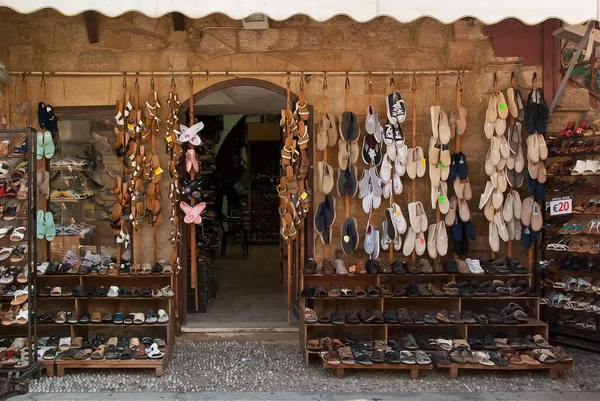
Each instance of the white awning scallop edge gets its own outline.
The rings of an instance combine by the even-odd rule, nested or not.
[[[359,22],[365,22],[380,16],[389,16],[401,22],[410,22],[422,17],[430,17],[448,24],[465,17],[473,17],[488,25],[509,18],[516,18],[529,25],[534,25],[550,18],[560,19],[568,24],[578,24],[592,20],[600,20],[600,0],[576,0],[570,3],[563,0],[303,0],[299,1],[281,0],[223,0],[215,1],[193,0],[0,0],[0,6],[8,7],[22,14],[27,14],[47,8],[55,9],[64,15],[70,16],[93,10],[110,17],[115,17],[131,11],[139,12],[151,17],[159,17],[172,12],[179,12],[191,18],[201,18],[214,13],[222,13],[233,19],[239,20],[255,13],[262,13],[275,20],[284,20],[299,14],[306,15],[317,21],[325,21],[337,15],[345,15]]]

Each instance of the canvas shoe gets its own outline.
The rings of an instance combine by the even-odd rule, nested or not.
[[[394,227],[397,231],[400,234],[404,234],[406,232],[407,228],[407,222],[403,214],[399,205],[395,203],[393,203],[391,207],[392,208],[394,213],[393,214],[392,218],[394,223]]]
[[[370,183],[372,188],[372,191],[374,195],[381,196],[383,192],[382,184],[382,180],[378,175],[376,167],[371,167],[369,170],[370,179]]]
[[[427,229],[428,225],[427,216],[425,212],[423,204],[419,201],[417,201],[416,212],[417,210],[417,215],[420,220],[420,230],[414,230],[417,232],[425,232]]]
[[[358,246],[360,238],[357,229],[357,222],[355,218],[349,217],[343,224],[341,228],[341,243],[343,252],[347,255],[350,255]]]
[[[433,138],[437,141],[439,137],[439,124],[441,108],[439,105],[435,105],[430,107],[431,122]]]
[[[448,119],[448,115],[442,110],[440,110],[438,131],[439,139],[442,145],[447,145],[450,141],[452,135]]]
[[[486,113],[487,120],[490,122],[494,123],[498,117],[498,99],[496,94],[492,94],[489,101],[488,106]]]
[[[376,129],[374,135],[375,138],[378,143],[382,144],[384,135],[384,127],[380,125],[378,112],[377,114]]]
[[[392,242],[389,235],[388,231],[388,227],[387,220],[383,220],[382,225],[381,223],[380,241],[381,249],[385,250],[385,251],[389,250],[389,247]]]
[[[461,183],[465,185],[464,186],[463,196],[466,201],[470,201],[472,198],[472,189],[469,178],[468,177],[464,180],[461,180]]]
[[[441,171],[440,167],[436,164],[430,164],[429,167],[429,175],[431,183],[431,185],[436,186],[438,186],[441,181]]]
[[[403,185],[400,176],[395,174],[393,177],[393,184],[392,182],[393,187],[393,191],[395,195],[399,195],[402,193],[403,187]]]
[[[383,137],[383,141],[385,145],[390,146],[394,145],[394,130],[392,122],[388,121],[386,124]]]
[[[394,241],[391,243],[393,243],[393,247],[395,251],[400,251],[402,248],[402,238],[399,234]]]
[[[427,241],[427,248],[429,256],[434,260],[437,256],[437,252],[436,237],[438,225],[435,223],[428,226]]]
[[[538,232],[542,229],[543,223],[542,211],[540,206],[538,202],[534,201],[532,205],[531,227],[531,228],[534,232]]]
[[[470,272],[474,274],[482,274],[485,272],[484,271],[480,263],[479,259],[474,259],[468,258],[464,261],[466,262]]]
[[[502,213],[499,212],[495,214],[493,223],[495,224],[497,228],[497,232],[501,239],[506,242],[509,240],[508,231],[504,219],[503,221]]]
[[[512,220],[506,223],[506,225],[508,233],[509,240],[515,240],[515,222],[519,222],[517,221],[519,220],[513,219]],[[518,224],[520,225],[520,221]]]
[[[362,206],[363,210],[366,214],[370,214],[372,207],[373,209],[373,195],[371,191],[369,191],[362,199]]]
[[[515,166],[514,168],[517,173],[521,173],[524,169],[525,165],[525,161],[524,154],[522,146],[520,146],[517,152],[515,159]]]
[[[390,182],[386,183],[385,183],[383,187],[383,193],[382,195],[385,199],[389,199],[391,197],[392,191],[392,183]]]
[[[382,198],[380,195],[375,195],[377,194],[372,193],[372,205],[373,209],[377,209],[380,207]]]
[[[513,208],[514,204],[514,197],[512,191],[511,190],[506,196],[504,204],[502,210],[502,216],[504,221],[508,223],[509,222],[513,220],[514,216],[514,212]]]
[[[367,109],[365,124],[365,129],[367,133],[372,135],[375,133],[378,123],[377,125],[378,117],[378,113],[375,113],[374,109],[372,105],[369,105]]]
[[[374,229],[373,231],[374,235],[374,250],[372,254],[372,258],[376,260],[379,256],[380,252],[380,234],[379,230]]]
[[[492,194],[491,198],[493,207],[497,210],[501,208],[503,203],[504,198],[503,193],[502,193],[497,189],[495,189]]]
[[[405,173],[408,160],[408,147],[404,144],[399,144],[397,141],[396,146],[396,151],[397,157],[400,161],[401,166],[400,169],[402,169],[398,172],[401,176]]]
[[[417,176],[422,178],[425,174],[426,170],[426,160],[424,156],[424,152],[422,147],[418,146],[414,149],[414,159],[416,164],[417,172]]]
[[[435,210],[437,206],[438,200],[440,196],[440,186],[435,186],[431,185],[431,208]]]
[[[425,252],[426,248],[426,241],[425,236],[423,232],[419,233],[417,233],[415,239],[415,251],[418,256],[422,256]]]
[[[493,252],[498,252],[500,247],[500,243],[498,235],[498,230],[497,226],[494,222],[490,222],[489,225],[489,233],[488,240],[490,247]]]
[[[415,148],[409,148],[408,151],[408,155],[406,167],[406,172],[410,179],[415,179],[417,176],[417,163],[415,159]]]
[[[444,220],[447,226],[453,226],[455,222],[456,218],[457,210],[457,204],[458,206],[457,198],[456,196],[452,196],[450,200],[449,211],[446,215],[445,214]]]
[[[513,210],[514,218],[520,220],[521,218],[522,204],[519,193],[517,191],[513,190],[511,192],[513,196]]]
[[[453,184],[454,190],[457,198],[462,199],[464,198],[464,195],[465,183],[457,177],[454,181]]]
[[[374,252],[375,248],[375,237],[374,230],[371,224],[367,224],[367,226],[364,241],[364,248],[365,252],[371,255]]]
[[[328,142],[328,146],[331,147],[335,146],[338,139],[341,134],[340,134],[337,123],[335,117],[336,116],[332,113],[328,112],[326,114],[329,121],[329,127],[327,130]]]
[[[450,206],[449,200],[448,197],[448,186],[446,182],[441,182],[440,184],[439,191],[440,191],[438,199],[438,205],[441,213],[443,214],[447,214],[449,210]]]
[[[383,156],[383,160],[380,169],[380,177],[383,182],[384,183],[388,183],[392,180],[393,166],[392,162],[390,159],[388,154],[387,153]]]
[[[340,169],[344,170],[347,168],[350,156],[348,145],[348,143],[344,141],[344,140],[340,138],[338,142],[338,165]]]
[[[513,221],[515,233],[515,239],[516,241],[520,241],[521,240],[522,232],[522,226],[520,220],[516,219],[513,220]]]
[[[495,123],[491,122],[486,119],[484,123],[484,132],[487,139],[491,139],[494,135],[495,127]]]
[[[407,233],[402,250],[404,255],[407,256],[411,255],[413,251],[415,248],[416,234],[412,227],[409,227]]]
[[[364,169],[362,173],[362,175],[358,183],[358,195],[360,199],[362,199],[370,192],[371,186],[371,180],[370,169]]]
[[[522,137],[521,139],[522,127],[521,122],[517,121],[509,128],[508,139],[510,150],[512,154],[516,155],[518,150],[521,145]]]
[[[463,199],[459,199],[457,203],[458,213],[461,220],[462,221],[466,223],[466,222],[470,221],[470,211],[467,202]]]
[[[494,127],[495,135],[499,137],[502,137],[506,130],[506,120],[502,119],[497,119],[494,124]]]
[[[409,215],[410,227],[412,227],[415,232],[420,231],[421,231],[421,220],[417,210],[418,204],[418,202],[411,202],[409,203],[408,204],[408,209]]]
[[[445,256],[448,251],[448,237],[446,225],[442,219],[437,225],[436,233],[437,237],[436,240],[437,254],[440,256]]]
[[[488,221],[492,222],[495,214],[495,209],[492,202],[492,201],[491,197],[485,205],[483,210],[484,214],[484,215]]]
[[[428,149],[429,155],[429,160],[430,164],[436,164],[436,166],[439,162],[441,150],[441,145],[434,137],[430,138],[429,151]]]
[[[548,148],[545,140],[543,135],[538,133],[539,134],[535,134],[537,137],[538,143],[539,159],[543,161],[547,159],[548,155]]]
[[[483,209],[485,205],[491,197],[494,190],[494,187],[491,181],[487,181],[486,184],[484,192],[480,195],[479,209]]]

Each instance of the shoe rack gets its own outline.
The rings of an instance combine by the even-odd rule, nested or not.
[[[300,318],[300,345],[307,366],[311,355],[319,353],[307,350],[307,342],[311,339],[332,338],[349,338],[367,340],[398,340],[407,334],[429,338],[444,336],[471,338],[482,338],[486,335],[507,337],[511,338],[538,334],[548,339],[548,325],[540,319],[539,298],[530,296],[460,296],[401,296],[356,298],[352,297],[301,297],[299,303],[301,313],[307,307],[313,309],[317,315],[322,311],[355,311],[362,309],[381,312],[403,308],[414,307],[422,315],[429,310],[437,311],[442,309],[480,313],[488,306],[500,310],[512,302],[518,303],[527,313],[527,322],[512,324],[499,323],[495,324],[396,324],[392,323],[372,324],[307,324]],[[344,257],[345,267],[349,267],[350,273],[346,275],[300,274],[300,291],[308,285],[329,287],[334,284],[353,289],[356,285],[365,289],[370,285],[375,286],[385,284],[391,289],[394,284],[410,284],[433,283],[439,286],[451,281],[459,282],[472,280],[480,283],[497,279],[506,282],[511,279],[525,280],[530,287],[535,287],[533,248],[527,252],[527,274],[503,274],[499,275],[477,274],[420,273],[416,274],[352,274],[352,265],[365,254],[359,251],[350,257]],[[461,369],[501,370],[547,369],[554,378],[560,369],[569,368],[572,364],[541,365],[536,367],[515,365],[499,366],[468,365],[450,363],[440,364],[436,368],[448,369],[450,377],[456,377]],[[343,377],[344,369],[398,369],[411,370],[412,379],[418,378],[419,365],[389,365],[385,364],[363,365],[330,365],[322,360],[323,368],[337,369],[338,377]],[[417,135],[417,82],[413,77],[412,88],[412,147],[419,145],[417,139],[426,135]],[[404,193],[397,197],[399,202],[414,202],[429,195],[419,195],[417,181],[412,179],[411,185],[404,185]],[[351,205],[359,200],[347,198],[336,201],[338,221],[345,211],[346,218],[350,215]],[[389,265],[395,260],[416,262],[417,256],[413,250],[412,256],[405,257],[394,251],[390,244]],[[479,255],[479,257],[512,258],[514,245],[510,240],[505,255]],[[462,83],[459,78],[457,84],[457,106],[462,107]],[[436,82],[435,104],[440,105],[439,97],[440,85]],[[461,148],[461,137],[456,135],[455,151],[459,152]],[[324,161],[330,161],[327,146],[321,156]],[[458,259],[450,249],[444,260]],[[433,218],[437,222],[442,221],[438,207]],[[324,245],[326,259],[333,253],[327,250],[332,245]],[[363,127],[365,116],[359,116],[359,124]],[[431,365],[422,365],[421,369],[432,369]],[[324,111],[326,111],[326,92],[324,91]],[[436,262],[443,264],[442,258],[438,256]],[[359,232],[365,228],[359,223]],[[386,259],[382,252],[380,260]],[[407,135],[405,142],[410,143]],[[471,139],[462,137],[463,141]]]
[[[1,247],[17,249],[22,245],[26,246],[22,260],[17,262],[9,260],[16,254],[12,252],[2,263],[5,268],[16,267],[12,282],[8,284],[2,284],[3,289],[0,304],[2,312],[2,325],[0,325],[0,337],[14,341],[18,338],[24,338],[23,347],[9,348],[15,342],[6,345],[8,352],[3,352],[0,365],[0,375],[28,377],[39,370],[36,341],[37,329],[36,313],[37,301],[35,290],[35,262],[37,255],[35,232],[36,228],[36,189],[37,165],[35,157],[36,153],[36,135],[31,128],[26,130],[0,130],[0,142],[7,153],[0,156],[0,160],[11,165],[4,187],[5,195],[12,186],[13,197],[2,196],[4,214],[14,207],[25,210],[11,219],[5,218],[0,219],[0,228],[14,226],[0,241]],[[14,169],[22,163],[26,163],[26,174],[18,177],[20,181],[15,180],[16,176],[11,179]],[[11,235],[17,227],[26,227],[23,238],[18,240],[11,239]],[[17,295],[5,295],[10,291],[20,291],[28,291],[24,302],[17,301]],[[17,352],[14,357],[7,354],[11,349]],[[26,274],[26,282],[17,276]],[[9,116],[7,112],[7,125],[10,126]]]
[[[541,272],[542,312],[543,320],[550,325],[550,339],[555,342],[600,353],[600,258],[598,252],[600,240],[596,223],[600,217],[600,205],[596,206],[600,176],[596,174],[571,174],[577,164],[582,161],[594,159],[599,153],[596,145],[600,137],[600,131],[597,126],[573,122],[562,131],[547,134],[549,154],[547,163],[548,167],[548,181],[545,199],[545,220],[548,225],[542,236],[541,247]],[[572,199],[572,213],[554,215],[549,204],[553,198]]]
[[[41,246],[47,250],[46,260],[51,265],[60,266],[68,250],[82,259],[86,251],[101,252],[103,256],[112,256],[111,265],[99,270],[89,269],[65,271],[54,274],[38,274],[36,278],[36,290],[61,288],[61,296],[45,296],[35,311],[36,317],[51,313],[56,320],[39,322],[37,337],[82,337],[84,341],[102,337],[105,341],[114,336],[119,338],[146,337],[163,339],[167,345],[162,359],[107,359],[63,360],[60,353],[54,360],[42,360],[48,375],[64,376],[65,370],[78,369],[153,369],[159,377],[171,358],[175,341],[176,297],[160,297],[141,293],[141,289],[161,289],[168,286],[176,292],[177,259],[170,260],[173,273],[141,273],[144,268],[157,266],[157,240],[156,227],[162,220],[159,204],[160,194],[158,186],[163,171],[158,162],[156,138],[159,134],[158,117],[161,104],[152,79],[147,103],[140,100],[140,85],[136,76],[132,94],[127,87],[127,78],[123,82],[123,97],[118,100],[114,114],[116,126],[103,123],[106,127],[100,131],[104,138],[116,137],[113,153],[97,147],[97,157],[107,168],[100,169],[95,162],[88,167],[104,182],[104,186],[93,187],[97,195],[112,187],[117,202],[105,198],[105,203],[113,203],[110,220],[90,214],[87,205],[93,203],[79,201],[66,204],[64,199],[51,199],[41,207],[46,210],[54,203],[59,204],[62,213],[79,208],[80,213],[92,227],[91,234],[92,239],[58,236],[51,241],[40,240]],[[111,321],[96,322],[56,323],[58,312],[71,313],[79,317],[83,313],[104,312],[129,314],[139,312],[153,310],[156,314],[161,308],[167,312],[170,321],[163,323],[117,324]],[[97,296],[72,296],[72,289],[78,286],[86,289],[105,287],[107,292],[111,287],[138,289],[137,293],[121,294],[117,297]],[[152,257],[152,264],[142,264],[141,230],[152,233],[152,245],[148,252]],[[62,152],[53,157],[67,156],[67,152],[77,153],[82,144],[70,144],[63,139]],[[68,175],[73,175],[74,169],[59,167],[58,176],[63,183]],[[142,203],[144,212],[132,213],[138,203]],[[50,160],[45,164],[52,176],[54,168]],[[69,221],[61,215],[60,220],[67,226]],[[88,133],[76,132],[79,138]],[[90,129],[89,144],[93,143]],[[109,166],[112,170],[112,176],[107,172]]]

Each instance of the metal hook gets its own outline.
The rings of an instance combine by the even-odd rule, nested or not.
[[[26,73],[22,73],[22,81],[23,83],[27,83]]]
[[[210,71],[206,70],[206,81],[208,81],[209,77],[209,72]]]
[[[462,84],[461,73],[459,72],[458,71],[457,80],[457,86],[463,85]]]
[[[369,85],[372,85],[372,77],[371,72],[368,72],[368,79]]]
[[[290,72],[287,72],[287,81],[286,83],[289,89],[291,83],[290,76],[291,75]]]
[[[175,80],[174,77],[172,77],[170,82],[170,86],[173,88],[177,87],[176,86]]]
[[[151,77],[150,86],[152,91],[154,91],[155,85],[153,76]]]
[[[193,83],[194,83],[192,74],[190,72],[189,82],[189,86],[192,87],[193,87]]]
[[[304,76],[302,72],[300,75],[300,81],[299,85],[300,91],[303,91],[304,87]]]
[[[45,74],[43,71],[40,84],[41,87],[45,86],[46,83],[45,78]]]
[[[412,84],[412,91],[416,91],[417,87],[416,80],[416,75],[413,71]]]
[[[136,72],[136,77],[135,81],[134,86],[136,89],[139,89],[139,74],[140,73]]]
[[[440,82],[438,73],[436,72],[435,86],[438,87],[440,86]]]
[[[123,88],[127,88],[127,78],[126,80],[127,75],[125,72],[123,80],[122,85]]]
[[[327,72],[324,72],[323,79],[323,88],[324,90],[328,88],[327,81]]]
[[[345,89],[349,89],[350,87],[350,83],[348,73],[346,73],[345,84]]]
[[[390,80],[390,88],[392,91],[395,87],[395,81],[393,77],[391,77]]]

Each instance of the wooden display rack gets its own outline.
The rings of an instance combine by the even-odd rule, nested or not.
[[[326,368],[335,369],[337,377],[341,379],[344,377],[346,369],[362,369],[367,370],[371,369],[382,370],[409,370],[411,379],[416,380],[418,379],[420,369],[421,370],[433,370],[433,364],[422,365],[414,364],[415,365],[397,364],[383,364],[363,365],[357,363],[353,365],[344,364],[334,365],[323,362],[323,367]]]
[[[515,324],[371,324],[342,325],[328,324],[305,324],[304,319],[300,319],[299,343],[307,366],[310,355],[319,352],[308,351],[306,345],[308,340],[328,336],[332,338],[350,336],[354,338],[375,339],[386,341],[390,339],[398,339],[409,333],[436,333],[447,335],[451,332],[458,337],[477,338],[498,330],[509,332],[514,336],[523,336],[527,334],[539,334],[548,340],[549,330],[548,324],[540,320],[540,306],[538,297],[513,296],[469,296],[413,297],[403,296],[401,297],[370,297],[362,298],[350,297],[300,298],[299,307],[302,312],[307,305],[318,314],[323,310],[340,311],[357,310],[361,308],[383,311],[412,306],[423,315],[424,311],[444,309],[460,311],[469,310],[476,312],[487,305],[499,309],[512,302],[517,302],[522,306],[529,317],[527,323]],[[484,281],[499,279],[505,282],[514,278],[525,280],[530,287],[535,287],[533,272],[534,263],[533,250],[529,248],[526,274],[450,274],[446,273],[418,274],[358,274],[341,275],[299,274],[299,287],[300,291],[307,285],[322,285],[327,288],[333,283],[353,288],[358,285],[365,289],[369,285],[388,284],[392,282],[407,284],[433,283],[440,284],[444,282],[470,280]],[[558,377],[558,370],[573,367],[569,364],[543,364],[539,366],[513,365],[508,367],[452,364],[437,366],[450,369],[451,377],[456,377],[459,369],[500,370],[535,370],[548,369],[553,377]],[[343,377],[345,369],[398,369],[411,370],[411,377],[416,378],[419,370],[432,369],[429,365],[418,367],[411,365],[331,365],[323,362],[323,367],[337,370],[338,377]],[[416,81],[413,77],[412,92],[412,147],[417,146],[416,135]],[[415,253],[407,257],[396,254],[390,244],[390,265],[394,259],[416,261],[417,257]],[[349,197],[344,200],[338,199],[337,205],[343,205],[337,211],[338,215],[349,214]],[[405,189],[413,188],[408,197],[412,202],[417,201],[417,193],[416,180],[412,180],[412,185],[406,185]],[[457,106],[461,107],[462,83],[459,75],[457,82]],[[436,76],[435,104],[439,104],[439,80]],[[509,241],[506,256],[511,259],[513,244]],[[461,136],[457,136],[455,151],[460,151]],[[438,223],[441,219],[439,209],[432,213]],[[458,257],[448,254],[446,260]],[[325,148],[323,152],[323,160],[327,160]],[[351,259],[344,257],[347,267]],[[389,87],[393,90],[394,84],[392,79]],[[325,258],[331,255],[324,251]],[[360,254],[353,259],[364,257]],[[426,254],[421,257],[429,260]],[[327,93],[324,89],[324,101]],[[359,115],[359,124],[363,123]],[[350,89],[347,83],[346,92]],[[491,257],[499,257],[492,253]]]
[[[72,324],[68,323],[60,324],[54,323],[38,324],[38,336],[44,336],[52,332],[57,337],[56,331],[65,330],[65,335],[72,337],[81,336],[85,339],[97,334],[112,333],[119,337],[119,332],[125,331],[139,334],[140,338],[145,336],[160,337],[166,341],[167,349],[163,358],[155,360],[61,360],[60,356],[52,361],[44,360],[40,361],[42,367],[46,369],[47,376],[64,375],[64,369],[78,369],[101,368],[111,369],[126,368],[150,368],[156,370],[156,375],[160,376],[170,359],[175,341],[175,329],[174,325],[175,307],[175,297],[164,298],[132,297],[97,297],[93,298],[81,297],[45,297],[39,299],[39,312],[56,312],[60,310],[74,310],[78,315],[85,312],[108,309],[112,312],[118,311],[126,312],[166,309],[170,319],[167,323],[129,325],[109,323],[80,323]],[[37,286],[45,287],[81,285],[85,288],[90,286],[111,285],[134,287],[157,285],[161,287],[169,285],[174,288],[175,275],[169,275],[74,275],[63,275],[37,275]],[[108,340],[108,335],[103,336]]]
[[[165,358],[161,359],[154,359],[136,360],[134,359],[128,360],[62,360],[58,359],[54,361],[56,368],[56,375],[60,377],[65,375],[65,369],[154,369],[157,377],[163,376],[165,361],[167,354],[165,354]]]
[[[560,363],[548,364],[540,363],[540,365],[526,365],[490,366],[479,364],[459,364],[453,363],[447,364],[437,363],[436,368],[449,369],[449,374],[451,378],[458,378],[458,370],[485,370],[508,371],[537,370],[548,370],[552,379],[557,379],[561,370],[565,369],[569,369],[573,367],[573,362],[568,363]]]

